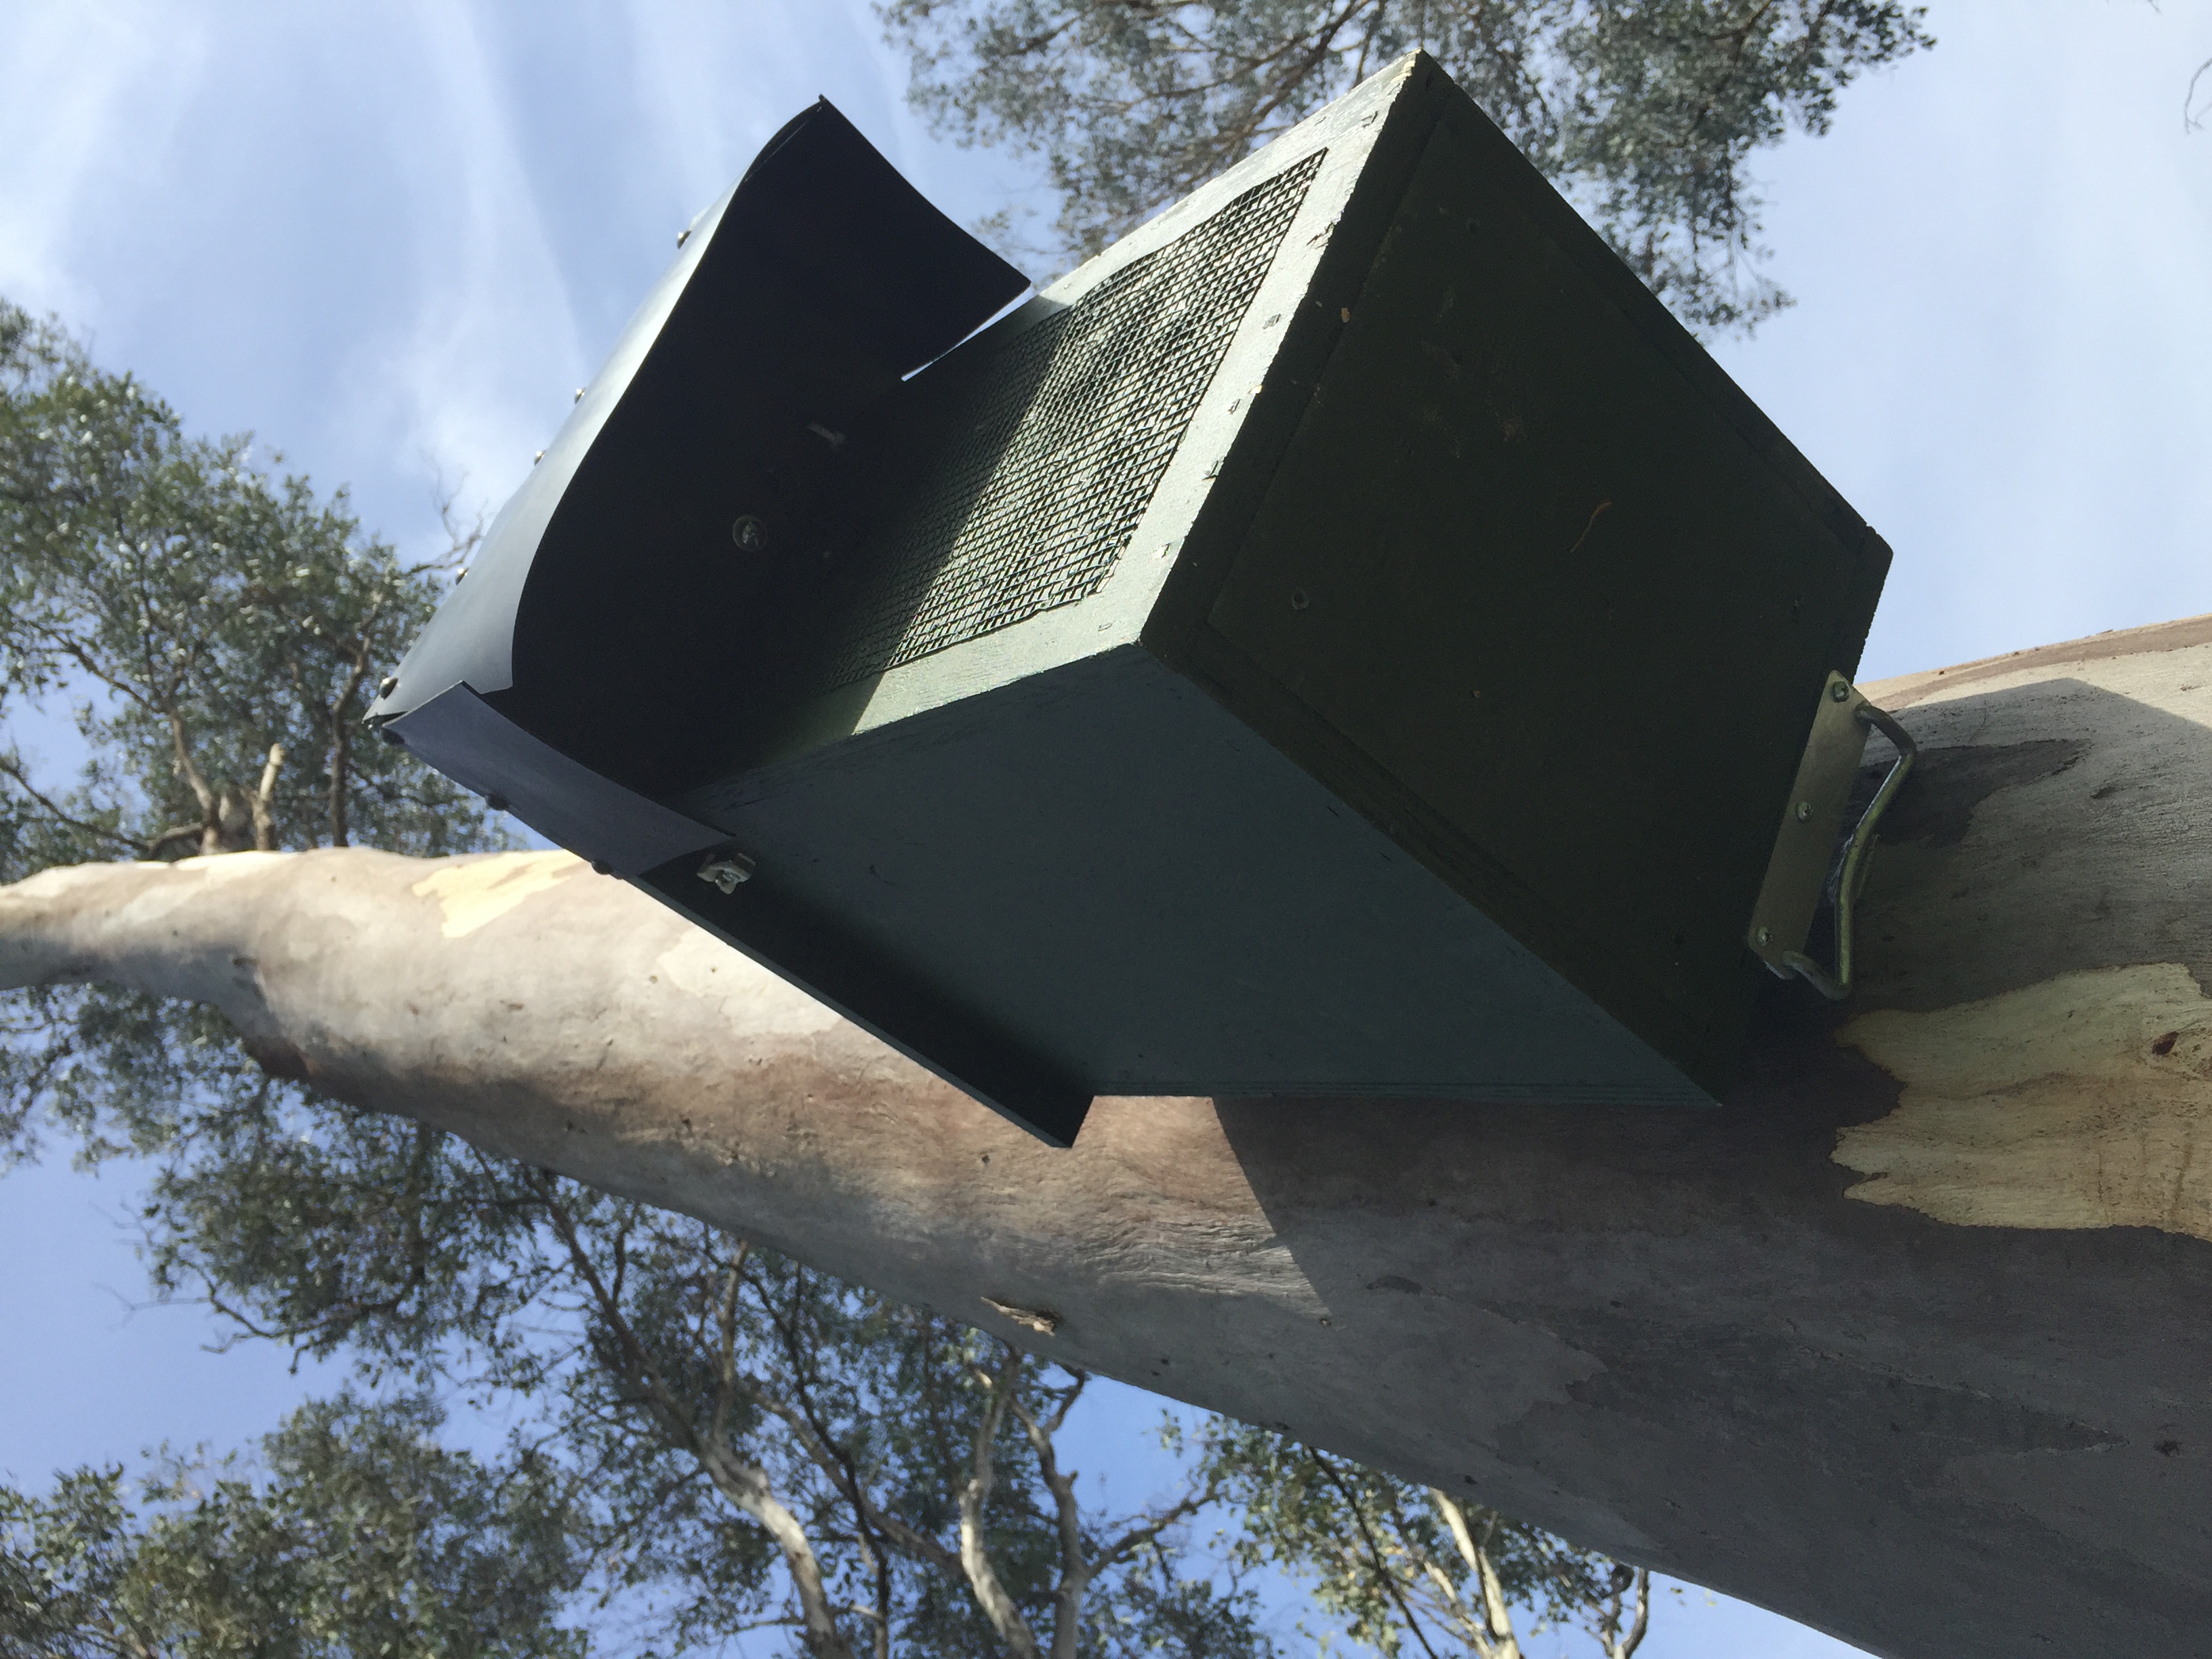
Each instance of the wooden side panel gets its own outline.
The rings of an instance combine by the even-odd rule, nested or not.
[[[1792,483],[1529,211],[1507,173],[1448,123],[1437,126],[1297,433],[1207,618],[1221,641],[1285,690],[1305,714],[1272,734],[1370,817],[1387,824],[1413,810],[1437,822],[1444,875],[1709,1085],[1716,1060],[1735,1048],[1755,981],[1741,939],[1820,684],[1860,608],[1858,552]]]

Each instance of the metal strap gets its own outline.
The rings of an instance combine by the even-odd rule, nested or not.
[[[1897,757],[1862,815],[1844,854],[1836,885],[1835,900],[1836,964],[1832,975],[1801,951],[1781,951],[1781,960],[1830,1000],[1842,1000],[1850,995],[1853,979],[1854,906],[1868,871],[1868,855],[1879,822],[1912,768],[1918,751],[1911,737],[1893,716],[1871,704],[1861,703],[1853,713],[1860,724],[1879,731],[1896,746]]]

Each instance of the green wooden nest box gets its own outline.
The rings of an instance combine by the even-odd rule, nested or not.
[[[1475,1103],[1695,1104],[1728,1087],[1759,975],[1744,934],[1828,673],[1856,669],[1889,551],[1431,59],[1395,64],[1004,316],[1024,279],[935,212],[825,103],[794,121],[707,215],[372,714],[387,736],[647,890],[1039,1135],[1069,1141],[1095,1094],[1449,1097]]]

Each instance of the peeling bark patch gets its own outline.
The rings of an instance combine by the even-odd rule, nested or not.
[[[410,890],[415,896],[437,898],[443,912],[442,935],[448,939],[464,937],[514,909],[529,897],[586,868],[582,860],[568,852],[504,854],[456,860],[444,864]]]
[[[1058,1314],[1048,1310],[1031,1310],[1006,1304],[987,1296],[981,1298],[988,1307],[1012,1323],[1041,1335],[1048,1336],[1054,1334],[1062,1321]]]
[[[1858,1201],[1906,1206],[1951,1224],[2045,1229],[2145,1226],[2212,1241],[2212,1004],[2185,966],[2161,963],[2071,974],[1986,1000],[1929,1012],[1879,1010],[1850,1022],[1836,1040],[1863,1053],[1901,1084],[1899,1106],[1884,1119],[1839,1131],[1834,1160],[1869,1178],[1846,1191]]]
[[[747,1018],[757,1024],[765,1017],[793,1036],[829,1030],[842,1023],[836,1013],[702,929],[692,929],[653,960],[653,968],[674,989],[695,996],[724,1000],[738,997]]]
[[[288,852],[250,851],[198,855],[175,860],[171,868],[198,871],[212,880],[222,881],[249,874],[276,863],[282,863],[296,855]]]

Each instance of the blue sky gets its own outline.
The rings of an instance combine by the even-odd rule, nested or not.
[[[489,513],[526,471],[692,216],[741,169],[761,140],[817,93],[830,95],[922,189],[958,218],[977,217],[1030,185],[1023,162],[939,144],[902,105],[903,69],[853,1],[639,4],[103,5],[0,1],[0,294],[61,318],[209,431],[252,430],[325,486],[349,483],[366,524],[407,550],[435,546],[441,489]],[[2212,608],[2212,132],[2186,133],[2181,104],[2192,68],[2212,54],[2212,3],[2190,0],[1936,0],[1936,52],[1850,89],[1832,134],[1760,158],[1775,273],[1801,303],[1750,342],[1723,342],[1716,355],[1898,550],[1863,671],[1875,677]],[[25,1479],[167,1438],[234,1443],[263,1430],[307,1384],[268,1352],[203,1353],[211,1328],[191,1309],[125,1310],[144,1292],[124,1230],[129,1183],[47,1169],[0,1183],[0,1468]],[[1766,1614],[1692,1592],[1662,1620],[1645,1654],[1778,1659],[1850,1650]],[[1098,1414],[1085,1458],[1129,1500],[1164,1472],[1131,1447],[1152,1407],[1130,1393]]]

